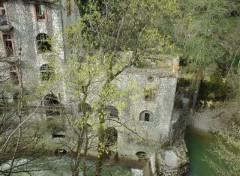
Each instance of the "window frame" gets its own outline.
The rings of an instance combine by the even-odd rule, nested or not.
[[[9,24],[8,20],[8,16],[6,8],[6,4],[5,6],[4,2],[2,2],[2,7],[0,3],[0,11],[4,11],[4,15],[2,16],[5,16],[6,24],[2,24],[4,25],[8,25]],[[3,25],[1,24],[0,24],[1,26]]]
[[[61,115],[60,110],[60,103],[57,97],[58,96],[56,96],[52,93],[50,94],[48,94],[45,96],[43,101],[45,109],[46,117],[51,116],[59,116]]]
[[[36,3],[38,4],[33,4],[34,13],[35,17],[35,21],[38,22],[47,22],[47,16],[48,18],[47,13],[47,6],[44,4],[40,4]],[[41,16],[37,14],[40,12],[37,12],[38,7],[40,10],[40,6],[43,6],[44,8],[44,18],[43,19],[38,17]]]
[[[46,33],[38,33],[36,37],[37,52],[40,53],[52,52],[52,48],[51,39]],[[43,50],[45,46],[45,48],[47,49]]]
[[[40,66],[40,72],[41,80],[42,82],[47,81],[49,81],[53,79],[54,75],[54,69],[51,65],[47,64],[44,64]]]
[[[12,67],[9,67],[9,72],[10,78],[13,84],[15,85],[19,85],[20,83],[18,72],[17,72],[15,67],[14,66],[10,66]]]
[[[14,56],[15,54],[15,49],[13,37],[13,33],[2,33],[2,40],[4,45],[6,56],[10,57],[8,56]],[[10,42],[9,41],[11,42],[12,50],[12,54],[9,55],[7,51],[7,48],[6,41]],[[5,40],[4,35],[9,35],[9,38],[11,39],[6,39]]]

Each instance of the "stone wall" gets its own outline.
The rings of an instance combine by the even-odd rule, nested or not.
[[[130,68],[119,76],[115,83],[121,90],[128,89],[129,85],[136,84],[136,89],[131,90],[131,94],[127,98],[126,106],[122,109],[118,109],[119,115],[117,122],[109,121],[107,126],[114,127],[117,131],[117,144],[114,150],[119,153],[122,157],[126,156],[135,159],[145,159],[150,157],[169,137],[171,133],[171,128],[172,114],[177,81],[176,58],[173,64],[175,64],[173,71],[165,71],[157,69]],[[6,9],[8,13],[8,17],[13,27],[12,31],[15,51],[15,57],[21,60],[21,64],[23,77],[23,83],[29,95],[35,95],[37,100],[31,105],[38,105],[44,96],[53,93],[62,103],[70,108],[72,112],[77,113],[78,103],[73,104],[66,94],[66,87],[63,80],[60,77],[53,85],[51,81],[45,81],[41,80],[40,67],[45,64],[51,65],[55,73],[59,73],[63,72],[62,63],[64,63],[66,52],[63,47],[64,36],[63,34],[64,26],[67,26],[70,22],[78,17],[77,13],[67,17],[66,11],[57,6],[47,4],[46,8],[47,12],[47,20],[36,21],[34,4],[30,4],[23,1],[14,0],[6,2]],[[36,37],[41,33],[47,34],[51,38],[52,52],[38,52]],[[41,109],[36,117],[46,118],[45,110]],[[4,47],[0,45],[0,52]],[[114,103],[109,105],[117,107]],[[94,98],[94,92],[90,97]],[[122,125],[118,126],[120,122]]]
[[[129,128],[134,131],[131,131],[124,127],[118,128],[119,133],[117,147],[118,151],[124,155],[128,155],[136,158],[136,153],[140,151],[145,152],[147,158],[151,156],[153,152],[163,144],[169,136],[170,131],[171,127],[171,121],[173,105],[174,101],[177,78],[175,77],[166,77],[166,75],[163,76],[163,72],[156,69],[141,69],[131,68],[121,75],[120,76],[117,83],[120,88],[126,89],[128,83],[130,82],[134,83],[135,81],[139,90],[135,92],[133,92],[133,96],[137,97],[133,100],[129,99],[126,107],[122,110],[120,114],[119,121],[124,124]],[[144,90],[148,88],[153,88],[156,92],[153,100],[145,100]],[[148,119],[142,120],[140,118],[140,114],[145,111],[150,112],[153,117],[149,122]],[[129,145],[131,145],[131,150],[129,150]]]
[[[12,30],[5,32],[1,32],[1,34],[8,33],[12,34],[14,49],[14,54],[15,60],[20,59],[21,63],[23,83],[25,88],[29,93],[33,95],[35,94],[37,98],[42,99],[46,94],[50,93],[49,90],[46,91],[41,94],[37,92],[37,87],[42,86],[49,83],[46,81],[42,81],[41,78],[40,68],[43,64],[47,64],[52,66],[53,72],[58,73],[63,71],[61,65],[64,58],[64,51],[62,45],[63,41],[62,28],[62,23],[61,14],[58,6],[49,4],[45,4],[46,16],[45,20],[36,20],[35,8],[35,4],[31,4],[24,1],[12,0],[8,1],[4,4],[6,10],[9,23],[13,26]],[[51,40],[49,42],[51,45],[51,51],[39,52],[36,39],[38,34],[42,33],[47,34]],[[58,80],[58,84],[53,84],[47,86],[50,87],[51,85],[51,92],[57,96],[60,96],[63,103],[66,98],[66,96],[63,90],[63,80]],[[4,50],[4,45],[1,41],[0,51]],[[7,59],[11,59],[8,56]]]

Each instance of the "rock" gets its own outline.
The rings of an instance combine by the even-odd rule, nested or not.
[[[165,176],[169,175],[170,176],[181,176],[189,171],[189,162],[187,154],[187,150],[185,142],[182,135],[182,138],[175,141],[172,146],[170,151],[169,149],[168,149],[161,151],[161,157],[163,161],[161,167],[160,175]]]
[[[165,161],[166,165],[173,168],[177,168],[178,166],[178,158],[176,154],[171,150],[169,151],[165,151],[165,155],[164,153],[165,157]]]

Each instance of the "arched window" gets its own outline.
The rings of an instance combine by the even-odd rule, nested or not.
[[[42,81],[47,81],[51,79],[52,77],[53,79],[54,72],[52,67],[47,64],[43,64],[40,68],[41,78]]]
[[[105,106],[105,110],[109,115],[110,118],[118,118],[118,111],[116,107],[109,105],[107,106]]]
[[[92,110],[91,106],[87,103],[79,103],[78,108],[79,113],[83,113],[84,111],[87,112],[91,112]]]
[[[51,51],[51,46],[52,48],[51,44],[51,40],[49,36],[47,34],[43,33],[39,33],[36,38],[37,44],[37,48],[39,52],[42,52]]]
[[[154,116],[152,112],[145,110],[146,111],[142,111],[140,114],[139,121],[152,122],[154,121]]]
[[[139,160],[143,160],[147,159],[147,155],[146,152],[140,151],[138,153],[137,151],[135,155],[138,157]]]
[[[118,132],[117,131],[114,127],[107,127],[106,131],[105,142],[105,146],[107,147],[115,145],[117,141],[118,136]]]
[[[44,98],[44,105],[46,108],[46,116],[56,116],[60,115],[59,106],[59,102],[57,98],[54,94],[47,94]]]

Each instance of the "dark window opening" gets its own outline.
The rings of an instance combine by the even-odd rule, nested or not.
[[[139,117],[139,121],[152,122],[154,121],[154,115],[149,111],[146,110],[141,112]]]
[[[145,113],[144,120],[145,121],[150,121],[150,114],[149,113]]]
[[[11,67],[10,70],[10,77],[13,84],[18,85],[19,83],[19,78],[17,73],[15,69],[13,68],[15,67]]]
[[[41,4],[35,4],[35,8],[36,20],[38,21],[47,19],[46,18],[46,6]]]
[[[13,84],[18,85],[19,83],[18,76],[16,72],[10,72],[10,77],[12,81]]]
[[[37,42],[37,48],[39,52],[44,52],[51,51],[51,46],[52,48],[51,44],[51,40],[50,38],[47,34],[41,33],[39,34],[38,34],[36,38]]]
[[[143,160],[147,159],[147,154],[144,152],[142,151],[140,151],[135,154],[138,158],[139,159],[145,159]]]
[[[118,134],[117,130],[113,127],[108,127],[106,130],[105,142],[105,146],[108,147],[115,145],[117,141],[118,135]]]
[[[12,35],[10,34],[3,34],[3,39],[5,47],[6,54],[7,56],[11,56],[14,55],[14,49]]]
[[[60,134],[52,133],[52,138],[65,138],[65,135],[64,134]]]
[[[47,64],[43,64],[40,68],[41,78],[42,81],[47,81],[53,78],[54,72],[52,67]]]
[[[57,97],[53,94],[49,94],[45,96],[44,99],[44,105],[46,108],[46,116],[59,116],[60,114],[59,107],[59,103]]]
[[[3,2],[0,2],[0,25],[7,25],[8,24],[7,19],[5,7],[4,8]]]
[[[109,105],[107,106],[105,106],[105,110],[108,114],[110,119],[111,118],[118,118],[118,109],[116,107]]]

